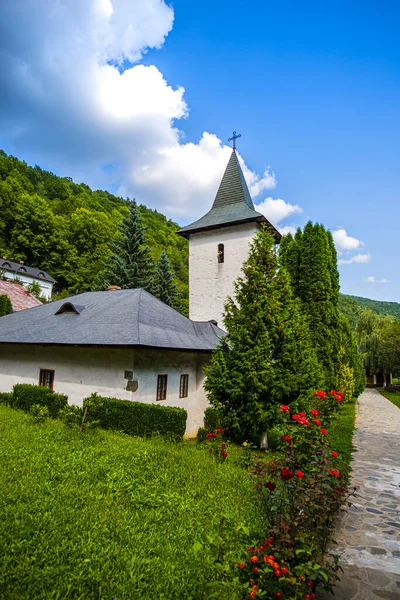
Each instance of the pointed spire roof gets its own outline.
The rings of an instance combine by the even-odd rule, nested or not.
[[[277,243],[280,239],[281,235],[267,220],[263,215],[255,210],[235,149],[233,150],[216,195],[214,202],[210,211],[198,220],[191,224],[181,229],[178,233],[184,237],[188,238],[191,233],[197,233],[206,230],[229,226],[237,224],[255,221],[269,225]]]

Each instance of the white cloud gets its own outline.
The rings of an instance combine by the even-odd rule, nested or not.
[[[210,207],[229,157],[230,150],[215,134],[204,132],[198,143],[184,143],[176,122],[187,117],[190,112],[184,98],[184,87],[170,85],[156,66],[135,64],[149,49],[161,47],[172,28],[174,17],[173,9],[162,0],[57,0],[44,0],[34,3],[29,0],[4,3],[0,25],[0,88],[7,93],[0,94],[0,141],[5,140],[15,154],[28,152],[35,157],[35,162],[94,186],[116,189],[124,196],[136,197],[140,201],[182,221],[198,217]],[[239,157],[252,194],[256,195],[276,186],[275,173],[268,167],[262,175],[254,174]]]
[[[347,232],[344,228],[338,228],[332,232],[332,234],[336,247],[338,251],[347,251],[354,250],[360,247],[363,243],[356,238],[349,236]]]
[[[365,282],[374,283],[391,283],[391,280],[385,279],[377,279],[373,276],[370,276],[364,279]]]
[[[275,199],[270,196],[263,201],[255,206],[256,210],[260,212],[265,215],[268,220],[274,225],[276,225],[281,221],[293,214],[300,213],[303,211],[299,205],[294,205],[287,202],[280,198]],[[294,227],[293,225],[289,227]]]
[[[299,227],[293,224],[289,224],[291,225],[280,226],[279,229],[280,233],[283,235],[289,234],[290,233],[293,237],[296,233],[298,228]]]
[[[371,258],[371,254],[358,254],[348,259],[340,259],[338,260],[338,264],[342,265],[346,264],[361,263],[365,263],[369,262]]]

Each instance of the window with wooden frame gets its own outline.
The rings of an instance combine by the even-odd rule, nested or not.
[[[186,398],[188,395],[188,387],[189,375],[187,374],[182,374],[180,377],[180,389],[179,398]]]
[[[164,400],[166,399],[167,391],[167,387],[168,375],[164,374],[162,375],[158,375],[157,383],[156,400]]]
[[[40,369],[39,382],[39,386],[46,387],[50,388],[49,389],[53,390],[54,383],[54,379],[55,371],[53,370],[44,369]]]
[[[224,263],[224,244],[218,244],[218,252],[217,250],[218,263]]]

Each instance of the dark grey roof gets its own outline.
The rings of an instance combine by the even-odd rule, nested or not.
[[[42,344],[61,345],[140,346],[186,350],[211,351],[225,333],[211,322],[194,322],[173,309],[142,289],[131,289],[84,293],[5,316],[0,318],[0,343]],[[56,314],[67,303],[67,311]],[[77,312],[73,312],[74,306]]]
[[[35,278],[39,280],[44,280],[53,283],[56,281],[49,275],[45,271],[38,269],[30,267],[24,264],[18,263],[5,259],[0,259],[0,270],[4,270],[10,272],[22,275],[26,275]]]
[[[255,211],[253,203],[241,168],[235,150],[233,150],[221,182],[212,207],[209,212],[198,220],[191,224],[182,228],[178,233],[184,237],[188,238],[191,233],[197,233],[201,231],[227,226],[234,224],[250,222],[257,222],[264,223],[270,227],[276,241],[280,240],[281,235],[269,222],[262,214]]]

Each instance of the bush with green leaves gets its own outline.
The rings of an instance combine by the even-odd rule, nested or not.
[[[0,317],[5,315],[10,314],[13,312],[12,305],[9,297],[5,294],[1,294],[0,297]]]
[[[62,394],[58,394],[46,387],[27,384],[15,384],[10,397],[10,405],[14,408],[18,408],[23,410],[29,412],[32,406],[36,404],[48,407],[49,415],[54,418],[58,416],[60,410],[66,406],[68,402],[68,397]]]
[[[66,406],[61,409],[57,417],[67,425],[71,427],[74,426],[80,426],[82,421],[83,411],[81,407],[74,405],[67,404]]]
[[[43,406],[39,404],[33,404],[30,409],[30,413],[32,416],[35,423],[40,424],[44,422],[48,419],[50,415],[47,406]]]
[[[0,392],[0,404],[10,404],[11,402],[11,396],[12,394],[8,392]]]
[[[95,393],[83,401],[83,408],[87,410],[86,422],[98,421],[102,428],[121,431],[130,435],[146,436],[159,435],[174,438],[182,438],[186,430],[187,411],[182,408],[156,405],[104,397],[99,396]]]

